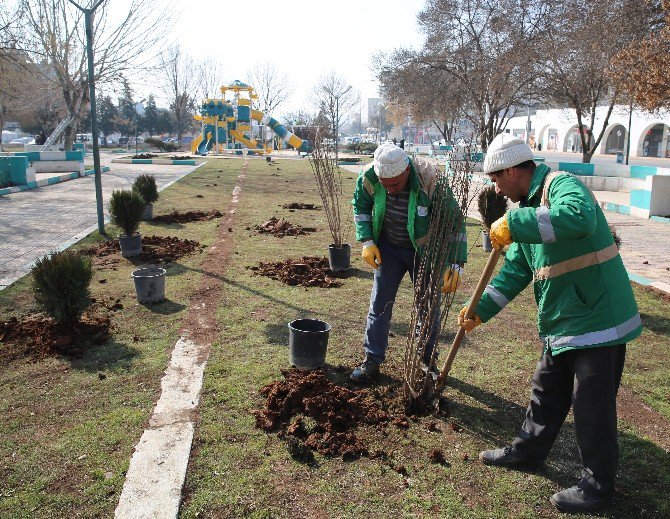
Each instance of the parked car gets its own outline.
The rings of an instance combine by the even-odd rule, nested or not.
[[[34,138],[30,137],[21,137],[14,139],[9,142],[9,145],[17,145],[34,144]]]
[[[129,141],[129,138],[125,136],[121,136],[118,140],[118,143],[120,146],[127,145]]]

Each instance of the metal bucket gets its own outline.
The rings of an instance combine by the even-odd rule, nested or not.
[[[492,251],[492,245],[489,234],[488,232],[483,230],[482,233],[482,245],[483,251],[488,253]]]

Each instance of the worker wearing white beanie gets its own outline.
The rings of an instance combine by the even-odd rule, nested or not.
[[[375,270],[364,341],[365,361],[353,371],[350,378],[357,383],[369,383],[378,376],[380,364],[385,360],[393,305],[398,288],[404,276],[408,272],[413,280],[417,279],[418,260],[417,249],[427,242],[433,191],[438,173],[436,166],[422,159],[409,159],[405,151],[392,143],[384,143],[376,149],[372,163],[359,175],[352,203],[356,228],[356,238],[362,245],[362,258]],[[463,265],[467,258],[467,248],[464,224],[456,230],[444,269],[442,293],[453,293],[458,287]],[[437,360],[432,355],[436,334],[431,334],[431,339],[426,346],[422,359],[428,369],[433,369]],[[451,202],[454,210],[458,211],[458,204],[452,196]],[[434,313],[435,319],[439,318],[439,311]]]
[[[484,173],[488,174],[516,166],[524,162],[534,160],[533,154],[529,145],[525,143],[522,139],[514,137],[510,134],[504,133],[498,135],[490,144],[487,150],[484,162]]]

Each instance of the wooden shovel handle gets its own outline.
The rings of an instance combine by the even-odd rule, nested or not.
[[[470,319],[474,316],[476,308],[487,285],[492,275],[502,251],[502,248],[491,250],[489,258],[480,278],[471,300],[465,316],[466,320]],[[454,339],[446,360],[436,381],[435,388],[436,392],[440,390],[451,368],[452,364],[466,331],[465,326],[460,326],[458,331]]]

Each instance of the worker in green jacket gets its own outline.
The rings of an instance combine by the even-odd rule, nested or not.
[[[436,166],[421,159],[409,159],[405,151],[392,143],[386,143],[376,149],[373,164],[359,175],[352,203],[356,228],[356,238],[362,245],[362,257],[375,270],[364,342],[365,361],[351,373],[351,380],[360,383],[367,383],[378,377],[380,364],[384,361],[388,342],[392,310],[396,294],[405,273],[409,273],[412,282],[416,281],[419,264],[417,254],[427,242],[433,194],[438,173]],[[458,228],[446,230],[451,234],[452,245],[447,256],[447,264],[444,269],[442,293],[456,292],[467,255],[465,232],[465,223],[462,218],[453,218]],[[429,363],[438,333],[430,333],[423,356],[427,369],[434,369]],[[449,208],[456,214],[461,214],[459,205],[450,192]],[[433,313],[435,320],[439,319],[439,311]],[[432,322],[434,330],[438,322]]]
[[[629,280],[603,212],[588,188],[572,174],[551,171],[546,165],[535,165],[530,147],[521,140],[502,133],[489,146],[484,163],[484,171],[500,193],[521,204],[519,208],[510,210],[492,225],[490,234],[493,247],[509,246],[503,267],[486,289],[472,319],[465,320],[466,307],[460,312],[459,321],[468,331],[492,318],[532,282],[538,308],[538,327],[544,350],[532,379],[532,394],[523,425],[510,447],[481,452],[479,457],[485,464],[509,467],[541,463],[546,459],[572,404],[576,435],[584,468],[578,485],[553,494],[551,501],[559,510],[573,512],[589,512],[612,505],[618,457],[616,397],[622,373],[627,343],[641,334],[641,321]]]

